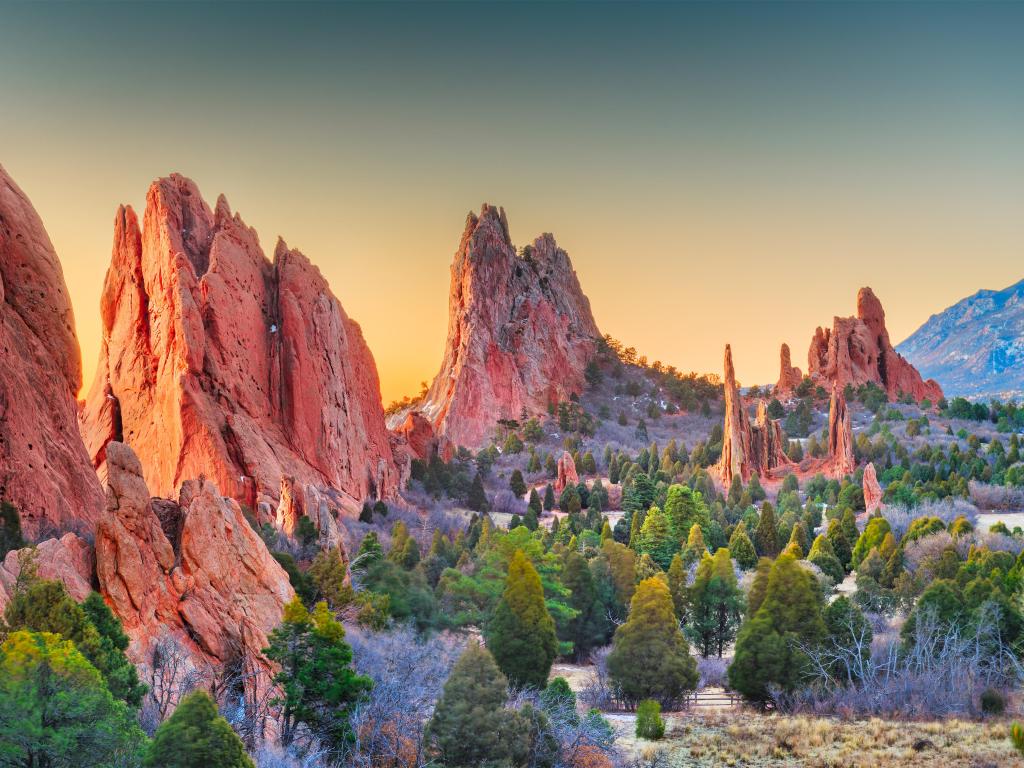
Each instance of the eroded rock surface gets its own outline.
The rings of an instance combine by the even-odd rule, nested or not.
[[[256,511],[261,503],[276,503],[282,478],[333,490],[347,497],[346,509],[356,512],[364,498],[390,497],[397,491],[401,476],[384,423],[377,370],[358,325],[347,316],[316,267],[303,255],[278,241],[272,262],[265,257],[254,231],[232,212],[222,195],[212,211],[192,181],[175,174],[150,186],[142,228],[132,208],[123,206],[116,215],[113,251],[101,302],[104,336],[98,370],[82,416],[82,432],[91,458],[102,476],[109,442],[127,442],[141,459],[145,483],[159,496],[173,496],[186,479],[209,477],[223,493]]]
[[[524,412],[533,415],[544,412],[551,403],[581,392],[585,385],[584,372],[600,334],[567,253],[558,246],[550,234],[541,235],[519,254],[512,242],[504,210],[484,204],[479,216],[470,214],[451,268],[448,334],[442,366],[418,410],[429,420],[448,453],[452,445],[476,448],[484,443],[498,419],[519,419]]]
[[[0,166],[0,374],[0,497],[13,503],[19,511],[23,534],[34,541],[68,531],[90,533],[103,508],[103,493],[78,433],[76,396],[81,386],[81,361],[72,308],[59,261],[43,225],[27,197]]]
[[[791,360],[791,353],[788,344],[782,343],[780,351],[780,375],[776,387],[776,391],[779,395],[792,393],[799,386],[803,379],[803,375],[801,369],[792,365]]]
[[[557,463],[557,473],[554,488],[556,495],[560,495],[565,488],[570,485],[575,486],[579,484],[579,478],[572,455],[567,451],[564,450]]]
[[[864,469],[862,481],[862,488],[864,499],[866,512],[869,516],[881,508],[883,492],[878,481],[876,470],[873,463],[868,463]]]

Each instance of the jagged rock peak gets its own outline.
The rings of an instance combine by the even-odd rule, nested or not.
[[[470,213],[451,267],[448,334],[442,364],[423,402],[416,407],[431,424],[445,451],[456,445],[476,448],[484,442],[498,419],[518,419],[523,412],[532,415],[543,412],[552,401],[562,400],[584,389],[584,366],[595,351],[599,330],[567,253],[559,247],[551,234],[543,234],[518,253],[512,242],[505,210],[485,204],[478,216]],[[406,414],[397,414],[392,426],[400,426]]]
[[[228,495],[254,510],[262,503],[277,503],[282,477],[342,494],[347,509],[357,511],[363,498],[393,496],[403,476],[385,429],[376,366],[357,323],[349,318],[316,267],[301,253],[278,239],[272,262],[263,254],[257,235],[231,210],[222,194],[211,211],[193,181],[175,173],[150,185],[142,228],[130,206],[117,212],[112,257],[101,302],[104,333],[98,369],[82,415],[82,431],[90,456],[103,475],[107,443],[124,440],[142,457],[143,477],[156,494],[171,497],[185,480],[206,474]]]
[[[9,501],[18,509],[24,534],[33,541],[68,531],[90,533],[103,508],[103,493],[78,434],[76,396],[81,386],[81,361],[73,312],[60,262],[44,227],[27,196],[0,165],[0,350],[3,354],[0,378],[0,499]]]
[[[852,473],[856,467],[856,462],[854,453],[851,417],[844,394],[838,384],[833,384],[829,412],[828,439],[829,457],[831,473],[834,477],[840,478]]]
[[[925,381],[917,370],[892,347],[885,324],[885,314],[880,301],[869,287],[863,287],[857,294],[857,315],[853,317],[835,317],[831,329],[818,327],[812,339],[808,354],[808,374],[818,383],[829,388],[836,384],[842,389],[848,384],[858,386],[871,382],[885,390],[890,400],[894,401],[904,394],[910,395],[918,402],[928,398],[933,404],[943,397],[942,388],[932,379]]]
[[[791,353],[788,344],[784,343],[780,347],[780,373],[778,381],[776,385],[776,393],[781,395],[790,393],[798,387],[804,378],[801,369],[792,365],[791,358]]]

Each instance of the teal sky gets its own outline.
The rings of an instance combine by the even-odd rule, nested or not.
[[[899,341],[935,312],[981,287],[1001,288],[1024,276],[1024,3],[680,4],[78,4],[0,4],[0,161],[33,199],[62,258],[75,305],[88,382],[99,350],[98,302],[118,203],[142,204],[149,181],[175,170],[195,178],[209,200],[223,191],[270,250],[278,233],[317,262],[351,315],[360,321],[376,357],[386,400],[414,390],[437,371],[445,335],[448,268],[467,211],[486,201],[505,206],[517,244],[550,230],[569,251],[602,329],[679,368],[719,371],[722,345],[731,341],[743,383],[775,380],[779,342],[788,341],[801,367],[815,326],[852,311],[857,287],[871,284],[887,309],[892,337]]]

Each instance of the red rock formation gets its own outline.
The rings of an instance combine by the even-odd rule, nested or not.
[[[470,215],[451,269],[448,335],[442,366],[418,410],[429,419],[448,452],[453,444],[474,448],[484,443],[498,419],[519,419],[522,413],[543,413],[552,401],[563,400],[585,387],[584,370],[600,334],[567,253],[558,247],[550,233],[540,236],[519,256],[511,241],[504,211],[485,204],[479,216]]]
[[[834,318],[832,329],[817,328],[808,353],[808,374],[827,389],[836,384],[841,390],[848,384],[859,386],[869,382],[875,383],[885,390],[890,400],[895,401],[902,394],[909,394],[918,402],[926,398],[935,403],[944,396],[938,383],[931,379],[924,381],[916,369],[892,347],[885,325],[885,314],[881,304],[870,288],[864,287],[858,292],[856,317]]]
[[[783,343],[780,350],[780,375],[776,387],[776,393],[780,395],[792,393],[800,384],[804,378],[800,368],[792,366],[790,349],[787,344]]]
[[[565,488],[569,485],[579,485],[579,478],[572,455],[568,451],[564,451],[557,463],[557,474],[554,489],[556,496],[560,495]]]
[[[131,660],[145,667],[151,663],[154,644],[168,636],[179,644],[193,664],[226,662],[242,653],[258,660],[269,633],[280,621],[284,605],[294,595],[287,576],[244,517],[237,502],[220,496],[214,483],[204,479],[183,482],[178,502],[151,498],[143,476],[143,467],[128,445],[111,441],[106,448],[108,479],[108,512],[96,529],[96,570],[101,592],[123,624],[131,642],[128,651]]]
[[[865,510],[868,516],[881,508],[883,492],[878,481],[876,471],[873,463],[868,463],[863,472],[862,487],[865,504]]]
[[[395,431],[403,440],[414,457],[423,460],[428,460],[437,448],[437,443],[431,423],[421,414],[415,411],[411,411],[406,414],[404,419]]]
[[[785,454],[780,423],[767,417],[767,405],[763,400],[759,401],[755,425],[751,425],[736,381],[730,346],[726,344],[724,364],[724,393],[725,415],[722,452],[715,470],[725,486],[731,484],[733,477],[737,476],[746,483],[754,472],[763,477],[769,477],[773,471],[792,464]]]
[[[854,454],[851,418],[843,392],[838,385],[833,385],[830,403],[828,432],[829,464],[829,472],[835,477],[840,478],[852,473],[855,469],[856,465]]]
[[[357,511],[363,498],[394,495],[401,477],[384,424],[376,366],[357,324],[349,319],[314,264],[279,240],[272,263],[265,257],[256,237],[221,196],[211,212],[193,182],[176,174],[150,186],[142,231],[131,208],[122,207],[116,216],[113,252],[101,303],[104,336],[98,371],[83,413],[82,430],[89,453],[102,475],[106,444],[113,440],[128,442],[141,458],[145,481],[157,495],[173,495],[184,480],[202,475],[212,478],[225,494],[252,508],[277,498],[282,477],[294,478],[296,485],[329,488],[344,495],[346,509]]]
[[[72,309],[59,261],[41,221],[27,197],[0,166],[0,374],[0,497],[17,506],[24,535],[34,540],[65,531],[90,532],[103,509],[103,493],[78,434],[75,398],[81,385],[81,362]]]
[[[27,549],[10,551],[0,563],[0,616],[14,591],[21,568],[21,557],[32,554],[39,578],[63,582],[70,596],[78,601],[84,600],[91,593],[95,561],[94,549],[88,542],[72,533],[67,533],[59,539],[49,539],[39,543],[33,551]]]

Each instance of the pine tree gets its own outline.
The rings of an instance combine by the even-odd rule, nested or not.
[[[699,561],[707,552],[707,548],[703,534],[702,527],[698,524],[694,523],[689,530],[686,546],[683,551],[683,559],[687,567]]]
[[[688,601],[689,611],[686,634],[695,644],[702,657],[707,658],[712,653],[716,620],[708,589],[713,573],[713,559],[706,551],[698,562],[693,585],[689,588]]]
[[[612,457],[608,470],[609,476],[609,482],[614,485],[618,484],[620,481],[620,471],[618,458],[617,455]]]
[[[687,486],[678,484],[673,484],[668,488],[665,505],[665,512],[673,526],[677,539],[681,539],[689,533],[694,525],[699,525],[704,531],[710,527],[711,520],[710,513],[699,491],[694,491]]]
[[[528,509],[533,510],[538,519],[542,513],[543,507],[542,502],[536,488],[532,488],[530,492],[528,504]]]
[[[747,618],[752,618],[760,607],[766,595],[767,591],[773,563],[769,558],[760,558],[757,563],[753,581],[748,594],[747,603]]]
[[[681,555],[677,553],[673,558],[667,573],[667,582],[672,598],[674,611],[677,621],[682,622],[688,621],[688,606],[687,573]]]
[[[856,569],[872,548],[880,548],[887,535],[891,535],[890,525],[884,517],[877,516],[869,519],[864,530],[857,539],[852,551],[850,563],[852,569]],[[883,559],[887,559],[891,553],[891,549],[887,554],[883,555]]]
[[[383,559],[383,551],[376,532],[371,530],[365,535],[355,558],[352,563],[353,570],[364,570],[379,560]]]
[[[490,508],[490,504],[485,490],[483,484],[481,474],[477,472],[470,487],[466,502],[469,509],[478,512],[487,512]]]
[[[825,535],[832,549],[834,555],[839,562],[845,574],[847,572],[852,553],[852,546],[844,534],[840,520],[834,519],[830,521]]]
[[[440,764],[450,768],[470,768],[510,765],[513,755],[523,752],[525,739],[521,729],[522,723],[504,707],[507,695],[507,681],[488,651],[475,642],[470,642],[452,669],[425,732],[425,742]]]
[[[613,533],[610,525],[607,519],[604,518],[600,533],[601,542],[603,543],[608,540],[613,540]]]
[[[545,487],[543,507],[545,511],[551,511],[556,507],[556,502],[552,485],[549,482]]]
[[[759,555],[766,557],[775,557],[778,553],[778,533],[774,507],[766,500],[762,506],[754,538],[754,543]]]
[[[696,663],[678,626],[674,612],[671,595],[666,584],[659,578],[649,578],[640,582],[632,599],[628,621],[617,628],[607,661],[610,677],[626,702],[635,703],[645,699],[654,699],[668,705],[677,701],[687,692],[695,688],[698,678]]]
[[[752,700],[763,701],[769,698],[768,685],[776,685],[786,691],[791,691],[804,682],[809,672],[809,662],[800,645],[812,646],[822,641],[827,632],[822,616],[822,601],[815,578],[790,555],[783,554],[773,564],[764,599],[753,618],[744,623],[737,637],[734,660],[728,671],[729,683],[736,690]]]
[[[558,647],[554,622],[545,604],[543,590],[538,573],[522,550],[516,550],[509,563],[505,589],[487,628],[487,644],[500,668],[515,687],[529,686],[540,689],[545,685]]]
[[[527,487],[521,471],[519,469],[515,469],[512,473],[509,485],[511,491],[515,494],[517,498],[521,498],[525,496],[527,489]]]
[[[539,521],[537,512],[533,506],[529,506],[525,517],[523,520],[523,524],[528,530],[535,531],[539,529]]]
[[[147,768],[203,768],[215,766],[219,768],[254,768],[254,764],[247,754],[241,740],[228,723],[218,712],[215,703],[205,691],[195,691],[184,697],[171,716],[159,726],[148,749],[143,765]]]
[[[744,570],[748,570],[754,567],[757,563],[757,555],[753,544],[750,539],[744,522],[740,521],[729,540],[728,545],[729,551],[739,567]]]
[[[586,658],[592,649],[602,644],[608,634],[607,621],[597,596],[592,574],[586,559],[575,551],[570,551],[566,558],[562,578],[563,586],[570,590],[569,604],[577,614],[567,622],[564,639],[573,643],[572,658],[578,661]]]
[[[652,507],[645,518],[639,534],[638,552],[649,555],[661,569],[666,570],[671,563],[672,557],[678,550],[678,543],[668,519],[658,507]]]
[[[836,556],[828,539],[824,534],[820,534],[814,539],[807,557],[808,561],[817,566],[837,584],[843,580],[845,573],[841,564]]]

